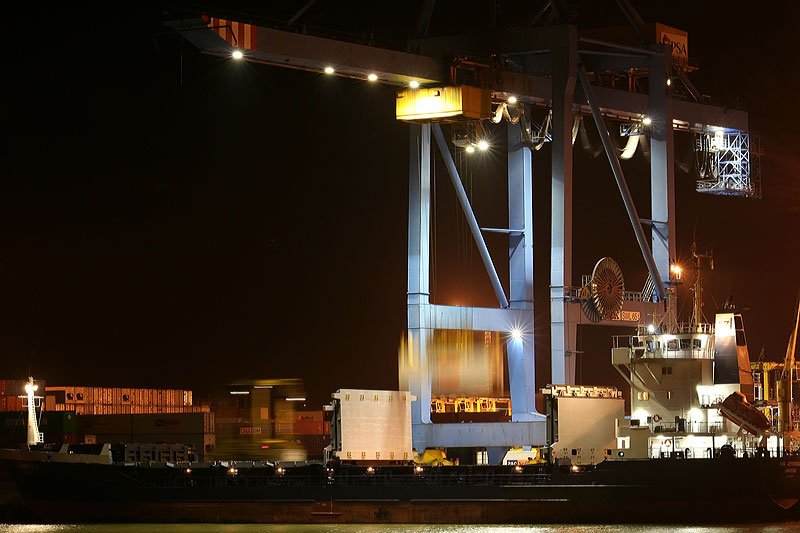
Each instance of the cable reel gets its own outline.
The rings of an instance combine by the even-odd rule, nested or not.
[[[582,308],[587,318],[592,322],[599,322],[603,320],[611,320],[620,313],[624,300],[624,278],[620,267],[616,261],[609,257],[604,257],[597,262],[588,283],[581,288],[579,294]]]

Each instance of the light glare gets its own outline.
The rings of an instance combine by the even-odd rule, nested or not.
[[[242,51],[237,49],[233,50],[231,55],[234,60],[239,60],[243,59],[244,55]]]
[[[333,67],[329,66],[328,66],[324,68],[324,73],[327,74],[333,74],[335,73],[335,69]]]
[[[648,126],[652,124],[652,120],[651,117],[647,116],[646,116],[642,118],[642,123],[643,125]]]
[[[373,73],[370,73],[367,78],[369,82],[374,82],[378,80],[378,78],[377,74]]]
[[[517,102],[517,98],[514,96],[510,96],[508,99],[508,103],[512,105],[516,104]]]
[[[409,86],[410,88],[415,89],[419,88],[420,84],[419,81],[415,80],[411,80],[413,81],[410,81]]]
[[[465,151],[470,154],[474,153],[475,151],[475,150],[474,146],[470,145],[468,145],[467,147],[466,145]]]
[[[648,325],[647,328],[648,333],[652,334],[655,333],[656,329],[655,325],[651,323],[651,324]]]
[[[489,146],[489,143],[485,140],[480,140],[477,145],[478,147],[481,151],[485,151],[488,150]]]
[[[511,330],[510,334],[513,340],[520,340],[522,337],[522,333],[520,329],[516,328],[515,328]]]

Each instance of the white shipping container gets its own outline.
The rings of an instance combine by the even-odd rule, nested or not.
[[[338,439],[335,455],[343,461],[409,461],[413,459],[411,415],[411,402],[416,398],[406,391],[397,391],[350,389],[341,389],[332,395],[335,400],[336,423],[338,427]]]

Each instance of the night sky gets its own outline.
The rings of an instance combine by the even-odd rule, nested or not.
[[[205,56],[160,25],[163,7],[152,4],[129,9],[24,8],[7,16],[3,119],[5,127],[0,185],[0,378],[22,378],[28,371],[54,385],[157,386],[207,390],[211,385],[243,377],[302,377],[308,385],[308,408],[318,408],[336,388],[397,388],[397,348],[405,327],[408,126],[394,119],[394,88]],[[662,22],[689,31],[689,52],[702,66],[691,78],[702,93],[748,108],[751,129],[763,138],[763,200],[702,196],[693,192],[695,173],[676,170],[679,261],[687,262],[693,233],[701,249],[713,249],[716,269],[708,275],[706,313],[712,313],[732,293],[744,313],[752,357],[783,358],[800,281],[800,133],[797,100],[800,65],[792,46],[799,14],[796,4],[771,4],[771,10],[728,8],[729,2],[678,2],[657,7],[634,1],[645,20]],[[629,290],[640,287],[646,273],[605,157],[596,158],[575,147],[574,282],[603,255],[621,262]],[[435,302],[493,306],[493,295],[440,161],[436,169]],[[379,3],[318,1],[301,21],[316,29],[343,30],[398,42],[412,36],[419,2],[391,14]],[[536,340],[539,385],[548,380],[549,146],[535,154],[537,275]],[[504,129],[496,128],[496,152],[463,162],[462,170],[481,226],[505,226]],[[610,329],[581,328],[579,378],[586,383],[620,383],[609,363]],[[430,34],[490,28],[489,2],[439,1]],[[578,2],[579,27],[626,24],[614,2]],[[640,155],[622,164],[642,217],[648,218],[648,163]],[[499,23],[520,26],[538,9],[538,2],[502,2]],[[268,7],[240,6],[239,11],[286,21],[306,0],[299,0]],[[489,237],[490,248],[498,264],[506,252],[503,238]],[[678,135],[676,155],[682,158],[690,138]]]

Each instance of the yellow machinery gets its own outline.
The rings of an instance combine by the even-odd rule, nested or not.
[[[411,89],[401,91],[397,94],[396,107],[396,119],[406,121],[428,121],[438,119],[463,120],[478,120],[490,118],[491,114],[491,95],[489,91],[480,88],[461,85]]]
[[[437,466],[453,466],[459,462],[447,459],[445,450],[434,448],[426,448],[421,454],[414,458],[414,462],[416,465]]]
[[[547,462],[544,458],[540,448],[532,447],[526,449],[522,447],[514,447],[509,450],[504,457],[502,464],[507,465],[515,465],[520,466],[534,464],[542,464]]]

